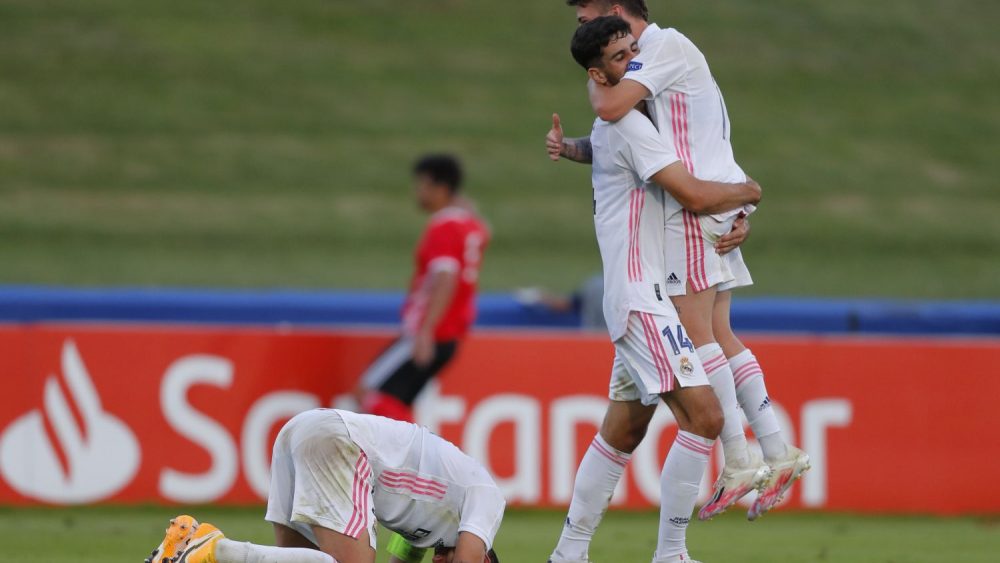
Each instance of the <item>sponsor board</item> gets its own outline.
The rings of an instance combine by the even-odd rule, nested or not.
[[[257,503],[266,497],[271,443],[282,423],[297,412],[320,406],[342,406],[358,375],[391,339],[390,333],[73,324],[0,326],[0,367],[6,391],[0,395],[0,504],[146,503]],[[991,436],[993,400],[1000,395],[1000,340],[963,340],[754,337],[747,339],[767,373],[770,402],[790,439],[811,454],[814,466],[786,501],[789,506],[820,509],[949,513],[1000,511],[1000,486],[995,480],[963,479],[958,472],[973,466],[980,475],[1000,474],[1000,442]],[[553,333],[479,332],[461,347],[456,361],[422,399],[417,410],[419,420],[486,464],[513,505],[564,506],[571,496],[575,469],[601,420],[606,404],[607,378],[613,352],[605,337]],[[637,508],[657,506],[661,463],[677,429],[667,410],[661,407],[613,499],[614,506]],[[719,463],[717,458],[701,487],[704,500]]]

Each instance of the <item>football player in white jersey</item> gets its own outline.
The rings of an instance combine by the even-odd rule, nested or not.
[[[679,157],[664,143],[648,118],[634,109],[616,123],[596,120],[591,137],[593,157],[594,222],[604,268],[604,312],[615,353],[609,388],[610,403],[601,429],[585,455],[574,486],[574,496],[561,540],[550,561],[587,561],[590,538],[603,513],[634,447],[642,438],[658,402],[663,399],[673,413],[680,431],[665,461],[661,478],[661,505],[659,535],[653,563],[689,561],[685,535],[712,446],[721,429],[723,414],[701,363],[666,292],[666,266],[663,230],[666,216],[683,204],[704,213],[721,213],[760,201],[760,187],[748,179],[729,184],[700,180],[690,175]],[[577,30],[570,51],[595,81],[618,83],[634,53],[635,41],[621,18],[601,18]]]
[[[710,380],[727,419],[721,435],[726,463],[715,485],[713,497],[698,513],[703,520],[722,512],[755,488],[760,492],[747,514],[751,521],[773,507],[792,484],[810,467],[808,455],[785,442],[764,383],[763,372],[755,357],[734,334],[730,324],[731,290],[753,284],[739,248],[718,249],[716,245],[742,216],[753,211],[752,206],[719,214],[698,214],[694,209],[679,210],[666,219],[667,273],[666,290],[680,311],[681,319],[709,375]],[[590,81],[591,101],[599,118],[617,121],[642,101],[667,145],[671,146],[691,174],[702,179],[733,182],[747,177],[734,159],[730,138],[731,129],[725,102],[701,51],[675,28],[662,29],[649,22],[645,0],[568,0],[581,24],[601,16],[616,15],[627,21],[638,40],[639,53],[631,62],[623,80],[612,86]],[[552,141],[562,133],[555,127],[550,134],[550,156],[564,155],[572,159],[587,155],[586,139],[568,139],[557,149]],[[763,464],[754,450],[748,449],[739,408],[743,408],[764,454]]]
[[[405,538],[411,553],[392,552],[390,563],[406,563],[423,560],[424,550],[434,549],[433,563],[499,563],[492,545],[503,516],[505,499],[488,472],[478,463],[449,442],[416,425],[380,417],[330,409],[317,409],[298,414],[283,427],[274,443],[266,519],[273,524],[277,547],[230,541],[215,527],[184,515],[171,520],[166,537],[146,562],[156,563],[374,563],[376,546],[375,533],[378,522]]]

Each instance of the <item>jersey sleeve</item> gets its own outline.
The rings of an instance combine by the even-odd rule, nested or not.
[[[635,81],[641,84],[655,97],[681,79],[687,70],[687,63],[674,31],[666,31],[667,36],[663,39],[644,49],[629,63],[628,70],[623,78]]]
[[[448,222],[432,226],[428,233],[426,249],[427,270],[433,273],[444,271],[451,272],[458,272],[461,268],[461,264],[464,248],[464,240],[461,232],[456,223]]]
[[[472,486],[467,489],[463,505],[458,531],[471,533],[483,540],[486,546],[487,550],[491,549],[502,520],[506,502],[500,490],[494,486],[479,485],[481,486]]]
[[[624,164],[630,169],[635,171],[643,180],[648,182],[656,173],[679,160],[674,149],[666,144],[652,123],[644,115],[633,109],[622,119],[614,125],[618,137],[617,143],[620,147],[619,152]]]

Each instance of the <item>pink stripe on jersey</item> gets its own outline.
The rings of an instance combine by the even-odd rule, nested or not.
[[[431,480],[421,478],[412,473],[384,471],[379,477],[380,482],[394,486],[403,486],[415,492],[423,492],[435,494],[443,496],[447,493],[448,487],[446,484]]]
[[[628,463],[628,458],[624,458],[619,455],[609,451],[595,439],[591,442],[591,447],[597,451],[601,455],[612,461],[614,463],[623,467]]]
[[[379,476],[379,482],[383,485],[389,488],[411,492],[418,495],[430,497],[436,499],[441,499],[445,496],[444,492],[417,484],[413,480],[405,478],[391,478],[383,476]]]
[[[639,227],[641,220],[641,214],[644,207],[645,191],[642,187],[634,189],[630,194],[629,221],[628,278],[630,282],[642,281],[642,270],[639,247],[640,239]]]
[[[704,252],[700,224],[696,215],[683,211],[688,262],[688,281],[696,293],[707,289],[708,285],[704,263]],[[670,96],[671,123],[673,131],[675,150],[690,174],[694,175],[695,171],[689,138],[688,119],[688,107],[686,94],[677,93]]]
[[[642,312],[638,312],[639,316],[643,323],[647,344],[649,348],[659,375],[660,383],[660,393],[669,392],[673,390],[674,377],[670,363],[663,345],[662,339],[651,314]]]
[[[352,496],[353,511],[343,534],[356,538],[367,526],[368,509],[371,490],[368,481],[372,472],[365,453],[361,452],[355,467]]]
[[[690,146],[688,140],[686,101],[686,95],[681,93],[671,94],[670,99],[671,120],[674,138],[675,149],[679,157],[687,169],[689,173],[694,174],[694,168],[693,159],[690,152]]]
[[[645,199],[645,189],[639,188],[636,190],[638,202],[638,208],[635,219],[635,235],[634,256],[636,271],[636,281],[643,281],[643,275],[640,251],[640,229],[642,213],[644,209]]]
[[[704,368],[707,373],[711,373],[719,369],[724,366],[728,365],[728,361],[723,354],[720,354],[710,359],[704,363]]]
[[[711,445],[706,445],[679,433],[675,440],[675,444],[679,445],[696,453],[701,455],[708,456],[711,452]]]
[[[704,246],[700,223],[697,215],[684,210],[682,214],[685,228],[686,247],[688,251],[687,261],[688,273],[688,280],[694,292],[699,292],[708,288],[707,278],[705,274],[704,259]]]

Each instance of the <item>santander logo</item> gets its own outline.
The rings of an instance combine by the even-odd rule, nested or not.
[[[112,496],[131,482],[140,466],[140,448],[135,435],[122,421],[103,410],[100,397],[73,340],[65,340],[61,356],[62,376],[68,395],[63,389],[56,374],[45,380],[43,408],[33,410],[16,419],[0,437],[0,470],[8,484],[21,494],[41,501],[55,503],[84,503],[98,501]]]

